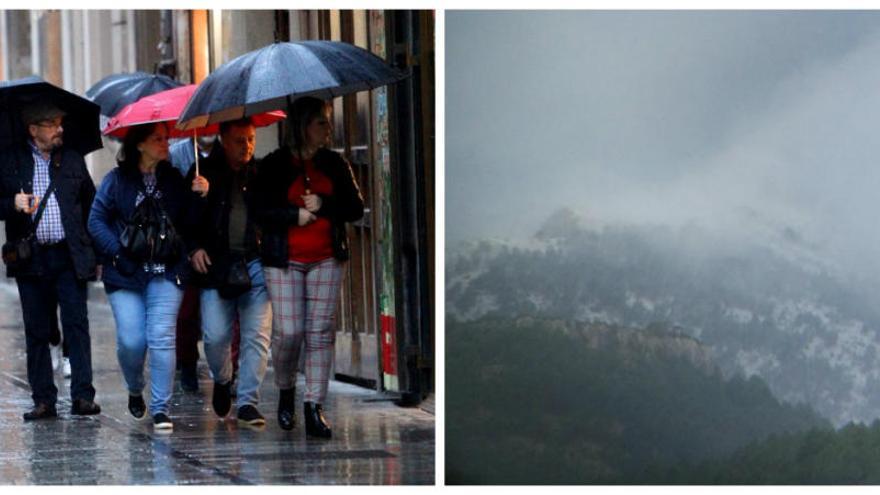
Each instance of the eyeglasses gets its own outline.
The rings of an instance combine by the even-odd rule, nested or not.
[[[62,119],[57,119],[53,121],[45,121],[37,123],[35,125],[46,128],[56,129],[62,126]]]

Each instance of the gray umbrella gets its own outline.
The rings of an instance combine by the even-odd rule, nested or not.
[[[298,42],[278,42],[240,56],[219,67],[201,83],[178,120],[177,128],[185,130],[274,110],[283,110],[298,96],[311,96],[326,99],[383,86],[404,78],[406,74],[393,68],[382,59],[366,50],[347,43],[331,41],[302,41]]]
[[[145,96],[182,86],[183,84],[164,75],[152,74],[139,71],[132,73],[117,73],[104,78],[87,90],[85,96],[100,106],[102,115],[112,117],[128,104],[132,103]]]

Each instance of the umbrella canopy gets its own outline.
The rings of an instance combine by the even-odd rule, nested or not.
[[[0,148],[23,144],[28,137],[21,116],[22,109],[29,104],[41,100],[48,100],[67,113],[63,122],[64,132],[64,146],[85,155],[102,147],[99,123],[99,106],[82,97],[51,84],[36,76],[31,76],[26,78],[0,82]]]
[[[171,124],[169,138],[190,137],[194,135],[204,135],[217,134],[219,130],[219,124],[183,131],[173,127],[184,107],[198,87],[192,84],[144,97],[126,106],[110,119],[103,131],[104,135],[109,135],[122,139],[132,126],[157,122],[167,122]],[[285,118],[286,114],[282,111],[273,111],[252,116],[252,120],[255,126],[260,127],[272,124]]]
[[[245,54],[219,67],[202,82],[181,116],[178,125],[182,130],[253,115],[272,110],[284,109],[299,96],[312,96],[327,99],[374,88],[395,82],[407,76],[368,51],[347,43],[331,41],[303,41],[299,42],[278,42]]]
[[[102,114],[108,117],[112,117],[127,105],[134,102],[143,97],[167,90],[182,86],[183,84],[164,75],[150,74],[138,71],[133,73],[121,73],[107,76],[94,85],[87,91],[85,96],[100,106]]]

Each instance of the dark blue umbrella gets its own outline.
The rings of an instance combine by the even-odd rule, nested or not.
[[[124,107],[144,97],[160,92],[182,86],[183,84],[164,75],[151,74],[139,71],[132,73],[123,73],[107,76],[94,85],[87,91],[85,96],[100,106],[102,114],[108,117],[113,117]]]
[[[64,131],[64,146],[85,155],[102,147],[101,133],[99,125],[99,106],[82,97],[51,84],[36,76],[21,79],[0,82],[0,149],[16,145],[23,145],[28,137],[21,116],[21,110],[30,103],[42,100],[49,100],[56,106],[66,112],[63,123]]]
[[[374,88],[395,82],[407,76],[368,51],[347,43],[331,41],[303,41],[299,42],[278,42],[240,56],[219,67],[201,83],[178,120],[178,128],[185,130],[205,126],[213,123],[237,119],[274,110],[283,110],[298,96],[311,96],[326,99]]]

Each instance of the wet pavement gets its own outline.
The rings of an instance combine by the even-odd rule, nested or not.
[[[0,284],[0,432],[0,484],[353,484],[434,484],[435,417],[422,408],[400,408],[378,392],[339,382],[331,382],[325,413],[334,428],[332,440],[309,439],[305,436],[301,407],[302,375],[297,388],[297,427],[291,431],[280,430],[275,419],[278,394],[274,386],[271,365],[263,383],[260,410],[268,419],[261,431],[238,425],[234,419],[218,420],[210,406],[211,381],[204,359],[200,359],[200,393],[174,392],[171,414],[175,427],[171,434],[154,433],[150,421],[137,422],[127,413],[127,395],[115,356],[115,337],[112,315],[99,286],[91,287],[89,308],[96,401],[102,408],[102,414],[90,417],[71,417],[68,381],[55,373],[59,394],[58,419],[23,423],[21,415],[32,406],[25,370],[24,332],[15,284],[2,280]]]

